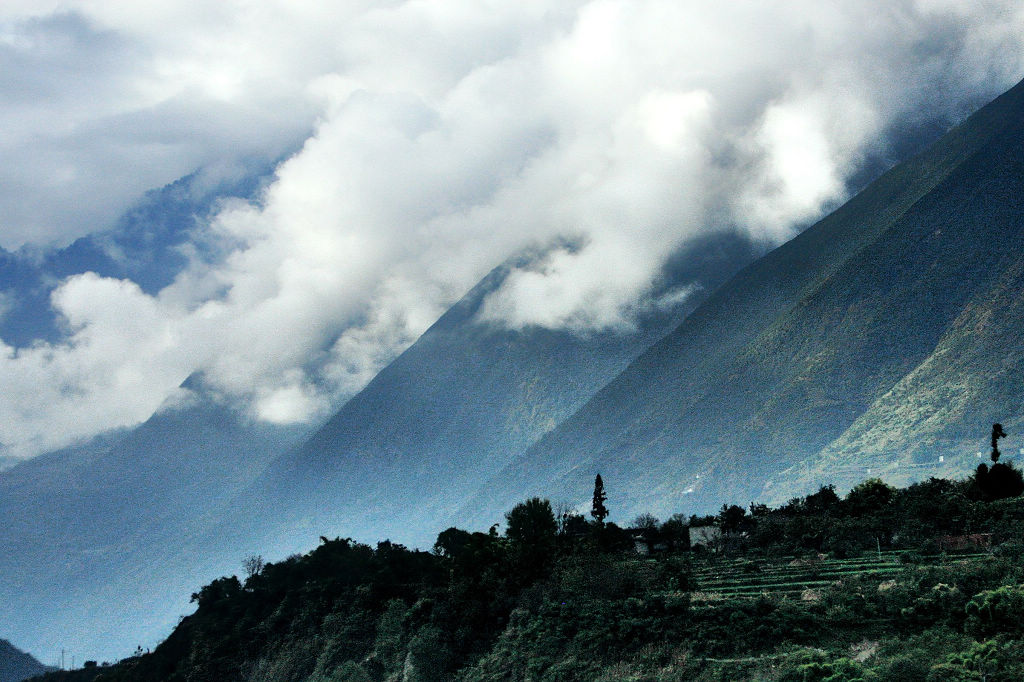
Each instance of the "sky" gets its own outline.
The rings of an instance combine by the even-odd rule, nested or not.
[[[867,164],[890,161],[906,131],[953,124],[1024,76],[1024,7],[1014,0],[785,1],[768,3],[642,0],[404,1],[227,0],[215,3],[174,0],[4,0],[0,16],[0,247],[29,260],[86,236],[109,232],[147,192],[193,174],[195,186],[213,188],[271,169],[255,197],[224,197],[198,217],[179,253],[186,262],[171,284],[152,292],[132,281],[83,271],[51,282],[50,304],[61,320],[62,337],[28,345],[0,344],[0,456],[26,458],[144,420],[160,408],[193,401],[197,389],[230,402],[252,418],[280,424],[311,423],[353,394],[491,269],[528,248],[548,249],[540,260],[513,272],[482,308],[481,324],[630,333],[636,312],[651,302],[660,270],[672,253],[698,237],[734,229],[767,246],[781,243],[846,199]],[[683,297],[700,283],[682,282],[668,297]]]

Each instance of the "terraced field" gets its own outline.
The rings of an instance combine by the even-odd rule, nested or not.
[[[763,595],[790,596],[797,598],[814,599],[818,590],[832,586],[852,577],[870,576],[885,580],[906,570],[908,566],[900,561],[901,551],[875,553],[854,558],[839,559],[823,558],[788,557],[773,560],[731,559],[713,559],[694,565],[691,599],[695,602],[712,602],[727,598],[758,597]],[[914,565],[922,566],[954,561],[981,561],[990,555],[984,553],[939,555],[915,559]]]

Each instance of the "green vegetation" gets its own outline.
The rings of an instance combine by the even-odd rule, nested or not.
[[[567,512],[556,517],[548,501],[534,497],[509,511],[505,535],[449,529],[439,535],[432,552],[415,551],[385,541],[374,548],[346,539],[325,539],[310,553],[267,565],[251,557],[244,563],[249,578],[221,577],[192,595],[197,607],[155,651],[108,666],[51,675],[53,680],[315,680],[319,681],[420,680],[1018,680],[1024,678],[1024,498],[990,499],[974,478],[959,482],[935,479],[897,490],[874,478],[863,482],[841,499],[830,486],[776,508],[724,506],[717,516],[689,519],[692,526],[711,524],[716,530],[690,548],[685,519],[677,515],[663,523],[646,514],[627,529]]]

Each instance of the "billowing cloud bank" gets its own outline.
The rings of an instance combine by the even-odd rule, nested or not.
[[[356,390],[488,270],[527,246],[569,243],[529,270],[516,271],[486,303],[483,318],[513,327],[626,328],[666,257],[692,237],[725,227],[742,229],[766,243],[778,243],[844,197],[849,179],[898,127],[959,118],[1024,74],[1024,10],[1013,0],[972,3],[926,0],[879,3],[848,2],[714,3],[675,0],[477,1],[199,3],[82,1],[6,2],[0,10],[0,154],[0,244],[63,243],[110,223],[138,193],[197,169],[212,176],[243,173],[251,161],[272,159],[305,143],[278,170],[259,203],[225,203],[208,223],[201,240],[232,245],[223,261],[200,259],[154,298],[133,284],[88,274],[72,277],[55,290],[53,305],[68,321],[64,342],[17,350],[0,345],[0,439],[9,455],[28,456],[110,428],[137,423],[180,393],[177,386],[198,371],[207,387],[272,422],[307,420]]]

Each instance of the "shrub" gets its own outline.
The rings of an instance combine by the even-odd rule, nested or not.
[[[987,590],[975,595],[966,605],[967,625],[968,631],[976,636],[990,636],[1000,633],[1018,635],[1024,634],[1024,624],[1020,618],[1024,611],[1024,586],[1016,585],[1014,586],[1003,586],[993,590]]]

